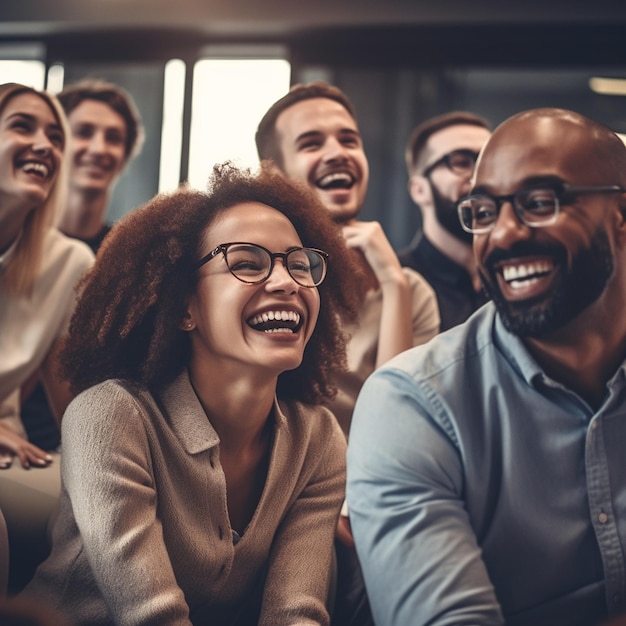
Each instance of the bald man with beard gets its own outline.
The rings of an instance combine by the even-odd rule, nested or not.
[[[392,360],[368,378],[357,401],[349,444],[347,497],[354,535],[375,621],[386,626],[418,624],[572,626],[591,626],[625,611],[626,603],[626,304],[626,147],[611,130],[577,113],[559,109],[537,109],[514,115],[497,128],[479,156],[470,196],[458,203],[462,227],[473,234],[473,249],[482,283],[493,300],[456,328]]]

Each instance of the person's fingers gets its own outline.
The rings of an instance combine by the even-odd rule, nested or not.
[[[14,455],[12,453],[4,452],[0,452],[0,469],[6,469],[10,468],[13,462]]]
[[[32,467],[46,467],[53,461],[52,457],[47,453],[35,446],[30,444],[23,446],[21,446],[16,450],[16,454],[21,464],[25,469],[29,469]]]

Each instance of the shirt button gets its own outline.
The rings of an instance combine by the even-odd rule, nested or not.
[[[598,515],[598,520],[601,524],[605,524],[608,520],[608,516],[606,513],[602,512]]]
[[[591,425],[591,429],[594,430],[597,428],[598,423],[597,421],[593,421]]]

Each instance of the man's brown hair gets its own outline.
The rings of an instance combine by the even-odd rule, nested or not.
[[[127,162],[139,153],[144,140],[144,131],[141,117],[131,96],[122,88],[112,83],[98,79],[85,79],[69,85],[60,92],[57,97],[64,109],[67,116],[85,100],[93,100],[106,104],[124,119],[126,127],[125,154]]]
[[[491,130],[489,122],[484,118],[472,113],[463,111],[453,111],[430,118],[420,124],[412,131],[406,146],[405,153],[405,161],[409,177],[416,174],[421,174],[428,161],[429,155],[425,149],[429,138],[438,131],[451,126],[462,125],[471,125],[486,128],[484,129]]]
[[[336,87],[321,81],[293,85],[287,93],[273,104],[264,115],[259,124],[255,135],[255,139],[258,155],[261,160],[272,160],[276,166],[283,170],[282,156],[276,132],[276,123],[279,116],[284,110],[301,101],[316,98],[324,98],[336,101],[343,106],[356,122],[356,115],[353,105],[343,91]]]

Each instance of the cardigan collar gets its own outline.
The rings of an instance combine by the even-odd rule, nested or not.
[[[185,369],[160,395],[160,399],[173,430],[185,449],[190,454],[196,454],[207,450],[218,445],[220,441],[219,436],[210,422],[194,390],[189,377],[188,371]],[[275,396],[273,410],[277,428],[286,423],[286,419]]]

